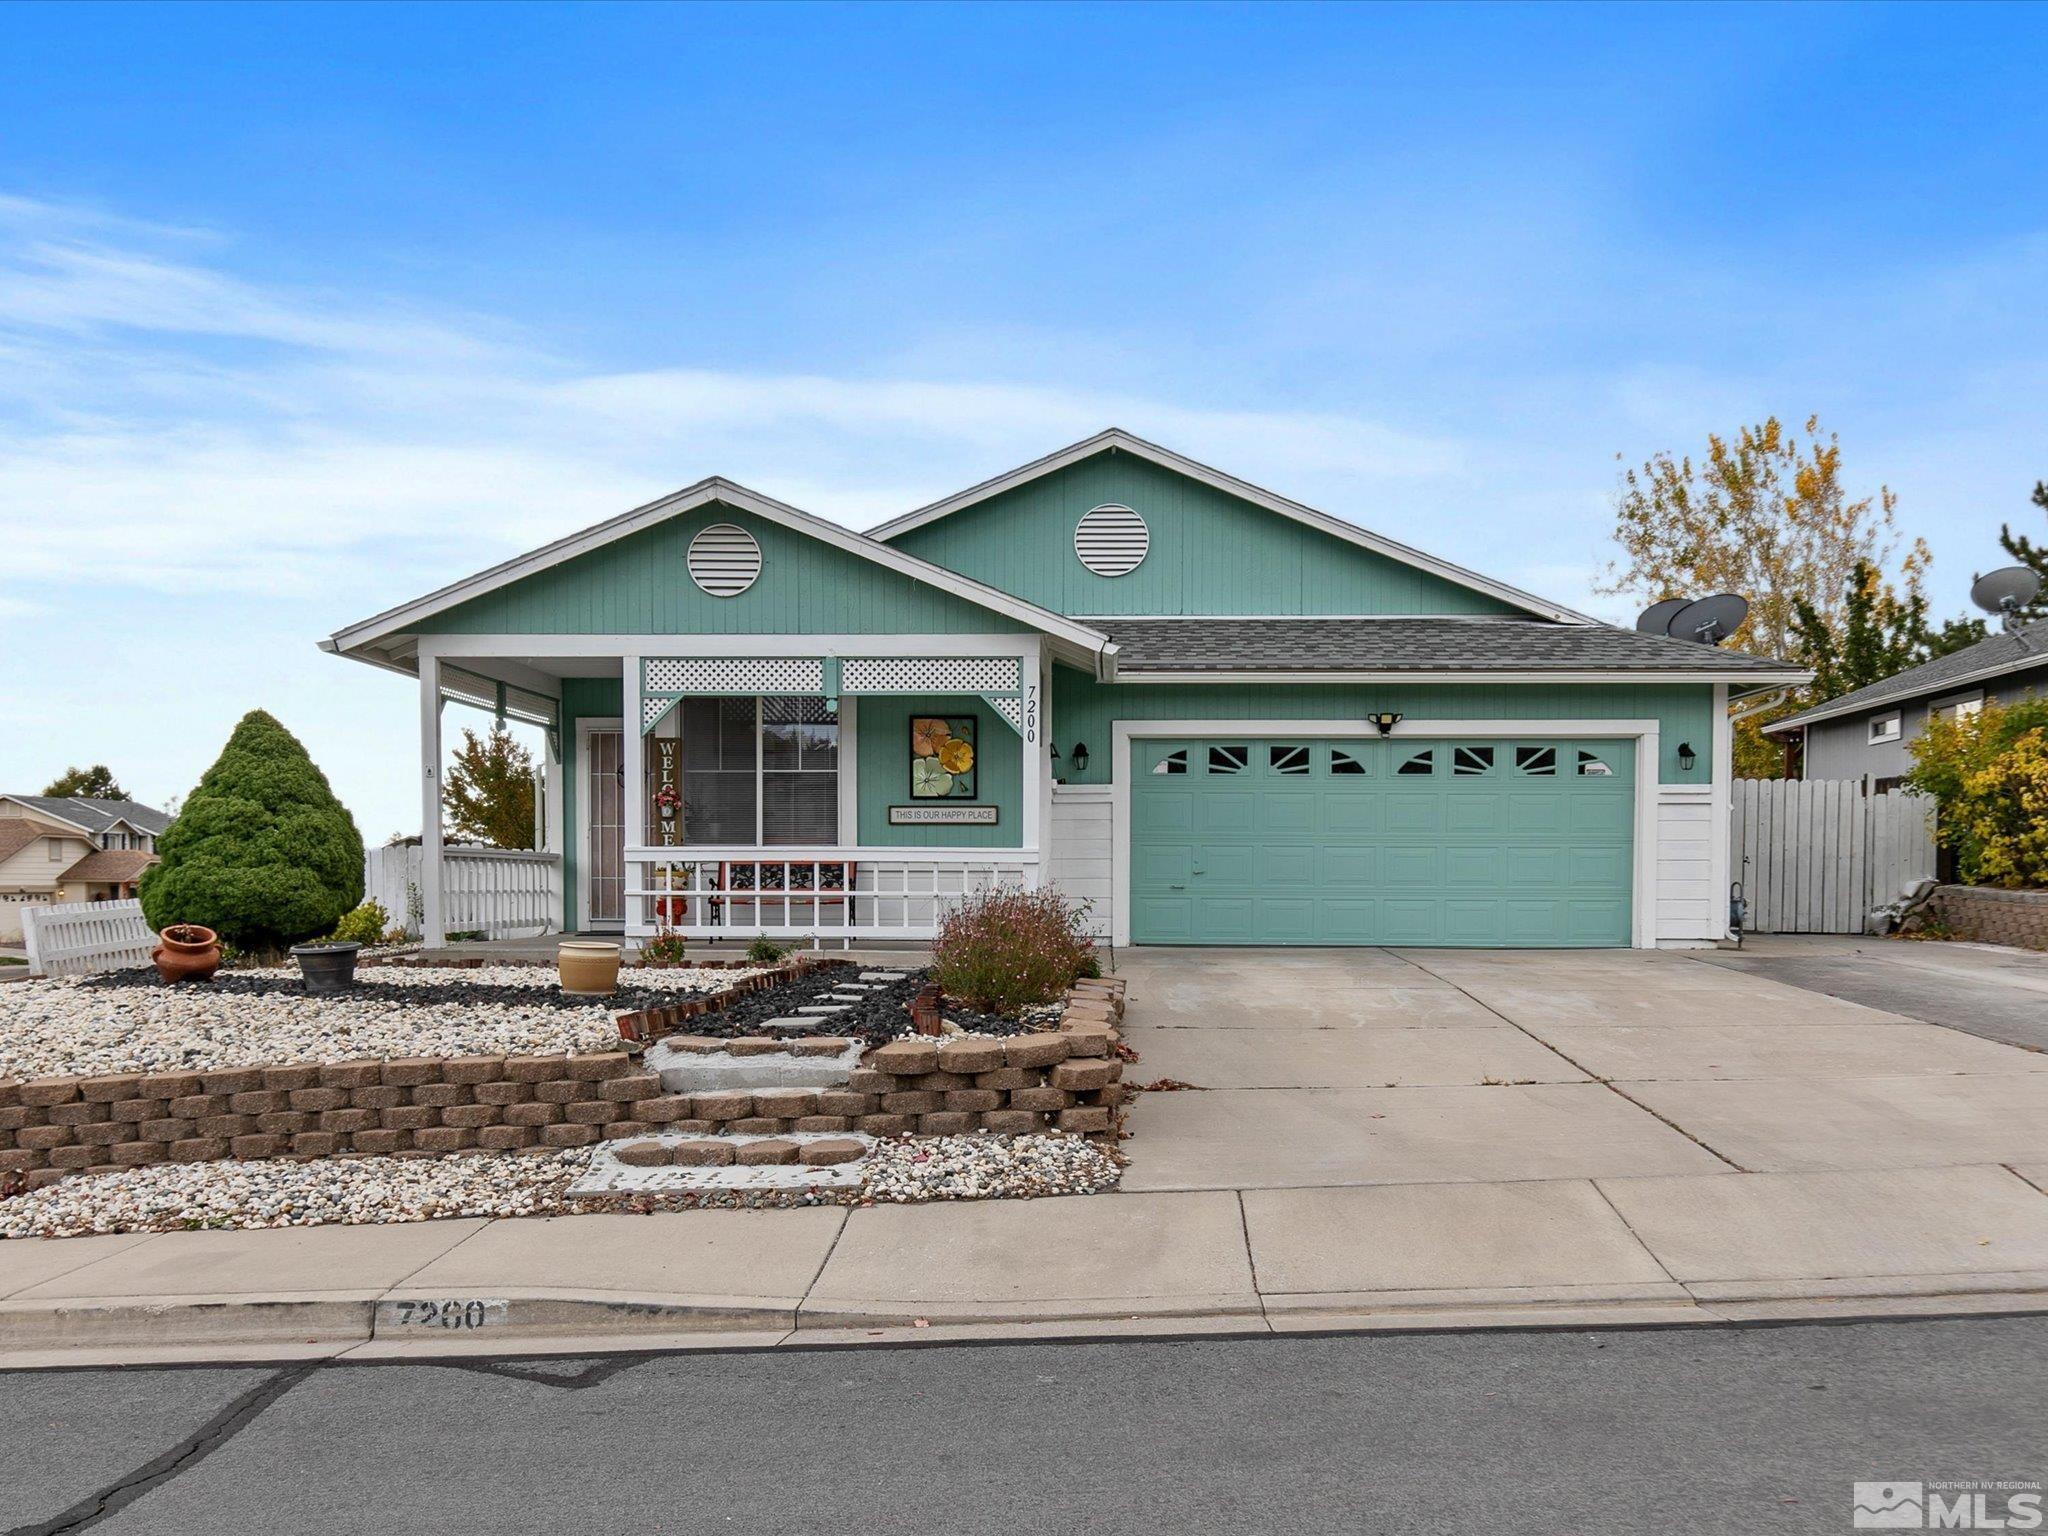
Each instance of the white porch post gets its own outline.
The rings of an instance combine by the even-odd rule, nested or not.
[[[624,884],[623,915],[626,936],[629,942],[642,910],[632,892],[646,877],[634,863],[632,850],[647,845],[645,782],[643,764],[644,754],[642,680],[642,655],[631,651],[622,657],[622,804],[626,858],[623,867]]]
[[[423,943],[430,948],[445,944],[443,881],[441,691],[441,666],[439,656],[422,647],[419,658],[422,789],[422,916]]]
[[[1049,663],[1040,638],[1034,647],[1034,653],[1021,659],[1023,723],[1021,732],[1024,761],[1022,846],[1039,854],[1039,884],[1048,884],[1050,851],[1046,836],[1051,826],[1051,781],[1049,757],[1048,688]]]

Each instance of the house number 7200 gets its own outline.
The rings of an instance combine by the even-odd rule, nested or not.
[[[474,1331],[507,1321],[509,1309],[507,1301],[500,1299],[425,1299],[388,1301],[389,1320],[398,1327],[436,1329],[444,1331]]]
[[[1038,714],[1039,702],[1038,695],[1039,685],[1035,682],[1026,683],[1023,703],[1024,737],[1026,744],[1034,746],[1038,738]]]

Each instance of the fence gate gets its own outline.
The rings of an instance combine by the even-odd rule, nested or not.
[[[1934,806],[1926,796],[1900,792],[1866,794],[1862,781],[1735,780],[1731,820],[1730,878],[1742,881],[1749,904],[1748,930],[1781,933],[1861,933],[1870,908],[1893,900],[1908,881],[1935,875]]]

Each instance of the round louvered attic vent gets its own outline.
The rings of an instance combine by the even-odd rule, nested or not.
[[[1084,566],[1097,575],[1112,577],[1127,574],[1141,564],[1149,551],[1149,530],[1142,517],[1130,507],[1118,504],[1104,504],[1093,508],[1081,518],[1075,530],[1074,543],[1076,555]]]
[[[699,588],[715,597],[732,597],[746,591],[758,577],[762,563],[760,547],[752,535],[736,525],[722,523],[707,526],[692,539],[688,549],[686,562],[689,575]]]

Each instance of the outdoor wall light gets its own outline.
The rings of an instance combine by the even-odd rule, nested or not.
[[[1694,749],[1689,742],[1681,742],[1678,747],[1677,754],[1678,764],[1682,770],[1689,771],[1694,767],[1697,759]]]
[[[1089,751],[1085,743],[1076,742],[1071,750],[1070,759],[1073,769],[1077,772],[1082,772],[1086,770],[1089,759]]]
[[[1385,712],[1367,715],[1366,721],[1376,727],[1382,737],[1389,736],[1396,725],[1405,717],[1399,712]]]

